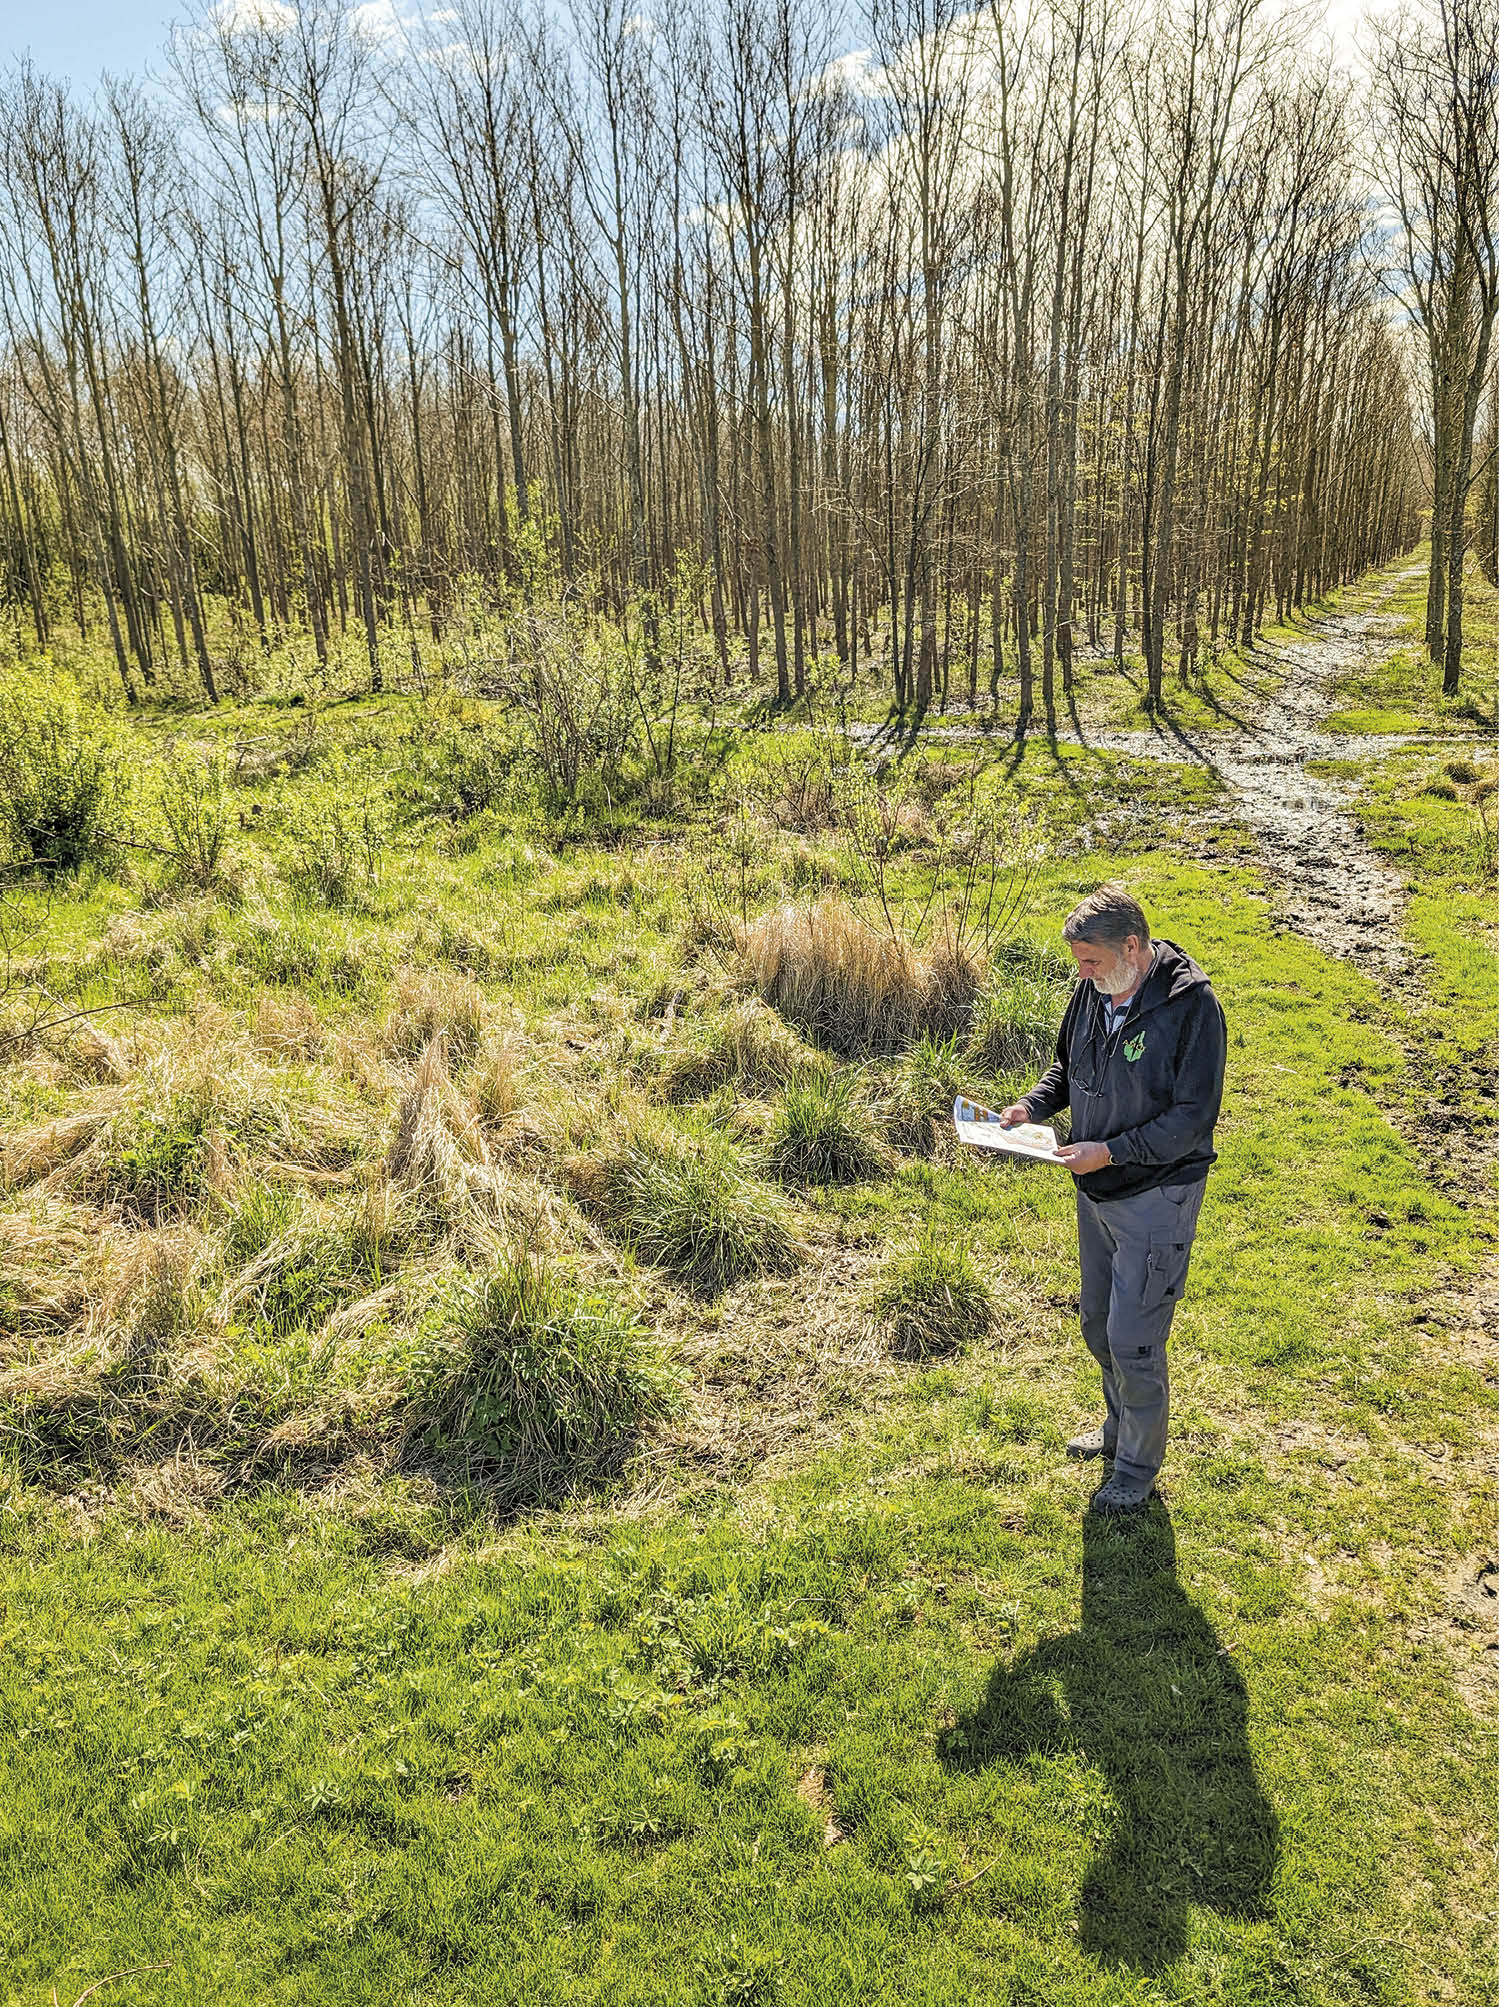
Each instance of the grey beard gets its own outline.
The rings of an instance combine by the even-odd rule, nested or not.
[[[1100,995],[1114,997],[1130,989],[1138,981],[1138,972],[1121,956],[1119,967],[1108,976],[1093,978],[1094,987]]]

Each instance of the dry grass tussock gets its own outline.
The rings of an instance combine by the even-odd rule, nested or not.
[[[87,1399],[98,1405],[160,1407],[164,1395],[213,1376],[221,1326],[207,1281],[216,1252],[211,1238],[195,1227],[181,1224],[133,1232],[85,1227],[79,1208],[48,1208],[52,1236],[43,1265],[27,1257],[26,1222],[11,1215],[0,1229],[0,1278],[20,1295],[8,1362],[0,1370],[0,1403],[12,1410],[22,1430],[35,1415],[54,1416]]]
[[[133,1070],[133,1062],[124,1044],[101,1026],[84,1019],[78,1019],[47,1034],[46,1049],[62,1070],[63,1076],[71,1081],[88,1084],[110,1084],[126,1082]]]
[[[85,1106],[0,1140],[0,1185],[10,1191],[33,1186],[66,1192],[150,1223],[199,1208],[227,1191],[252,1161],[274,1164],[309,1180],[340,1180],[358,1143],[356,1114],[309,1093],[305,1077],[288,1078],[262,1058],[256,1037],[227,1013],[203,1008],[195,1017],[167,1028],[157,1049],[126,1062],[127,1078],[110,1078]]]
[[[381,1029],[381,1048],[392,1057],[416,1059],[439,1038],[450,1060],[462,1064],[478,1050],[484,1032],[484,1000],[482,991],[470,977],[449,971],[417,969],[405,965],[397,970],[392,985],[391,1003]]]
[[[604,1247],[561,1196],[508,1161],[509,1124],[492,1138],[471,1098],[458,1090],[447,1068],[444,1040],[437,1038],[426,1048],[400,1101],[384,1162],[364,1201],[374,1231],[396,1241],[448,1242],[453,1253],[486,1252],[496,1234],[563,1247],[577,1238],[579,1227],[598,1250]]]
[[[767,1002],[810,1037],[843,1055],[896,1052],[922,1033],[944,1038],[966,1028],[980,992],[983,972],[978,955],[963,945],[936,941],[924,948],[870,926],[844,901],[828,897],[809,904],[786,904],[733,931],[733,946],[742,978]]]
[[[284,995],[263,993],[257,1003],[251,1025],[251,1038],[256,1054],[274,1063],[290,1059],[310,1060],[319,1057],[327,1046],[328,1030],[316,1007],[306,997],[294,992]]]
[[[775,1093],[819,1064],[816,1054],[757,996],[736,999],[726,1011],[689,1025],[685,1037],[665,1051],[663,1069],[663,1087],[667,1100],[682,1101],[701,1098],[728,1084],[755,1096]]]
[[[188,1216],[163,1208],[158,1222],[111,1202],[77,1157],[0,1217],[0,1300],[7,1310],[0,1346],[0,1407],[8,1436],[35,1469],[71,1470],[79,1460],[116,1475],[117,1494],[145,1510],[197,1509],[219,1483],[199,1463],[244,1472],[299,1452],[332,1458],[375,1445],[394,1455],[410,1390],[387,1345],[360,1344],[377,1327],[409,1327],[463,1273],[489,1273],[510,1246],[572,1250],[581,1236],[617,1274],[617,1259],[563,1198],[494,1157],[474,1109],[452,1082],[438,1038],[408,1077],[385,1152],[355,1189],[316,1198],[261,1157],[258,1176],[221,1167]],[[111,1119],[105,1110],[89,1147],[103,1146]]]

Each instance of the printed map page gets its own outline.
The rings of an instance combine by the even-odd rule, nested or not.
[[[1041,1161],[1058,1162],[1056,1132],[1051,1126],[1037,1123],[1024,1123],[1005,1128],[1001,1126],[998,1115],[988,1108],[960,1097],[954,1102],[953,1119],[960,1141],[974,1146]]]

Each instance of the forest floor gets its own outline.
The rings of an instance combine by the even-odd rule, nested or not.
[[[941,720],[898,762],[905,843],[890,870],[900,911],[941,894],[943,804],[972,787],[1047,837],[968,1036],[850,1057],[819,1051],[750,991],[724,920],[826,895],[867,900],[867,879],[795,732],[737,734],[704,811],[599,840],[505,814],[399,817],[411,738],[447,726],[394,700],[330,708],[313,739],[294,711],[250,704],[137,724],[143,768],[171,743],[232,748],[236,817],[225,883],[194,891],[127,859],[36,897],[30,950],[61,1006],[110,1006],[0,1065],[0,2000],[38,2007],[107,1978],[107,2001],[918,2004],[1495,2003],[1499,1649],[1499,1200],[1494,1181],[1494,733],[1436,698],[1411,645],[1412,575],[1404,565],[1364,584],[1235,671],[1141,731],[1100,691],[1073,733],[967,746]],[[1096,1475],[1061,1454],[1098,1399],[1078,1336],[1071,1189],[1046,1167],[960,1160],[944,1118],[957,1089],[995,1101],[1035,1074],[1065,994],[1059,920],[1103,876],[1121,876],[1212,975],[1231,1028],[1220,1150],[1173,1344],[1174,1436],[1160,1505],[1126,1529],[1085,1514]],[[445,1346],[501,1233],[616,1307],[671,1385],[616,1473],[507,1498],[431,1426]],[[692,1202],[767,1256],[718,1284],[650,1251],[611,1197],[622,1141],[633,1167],[699,1165]],[[891,1347],[888,1304],[948,1249],[966,1249],[993,1305],[953,1351],[921,1361]],[[825,1183],[787,1170],[807,1079],[840,1111],[843,1160]],[[351,860],[328,831],[361,801],[368,844]]]

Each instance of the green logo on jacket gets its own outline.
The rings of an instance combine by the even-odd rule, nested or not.
[[[1124,1043],[1122,1050],[1126,1061],[1133,1064],[1141,1057],[1145,1047],[1145,1034],[1142,1030],[1135,1038]]]

